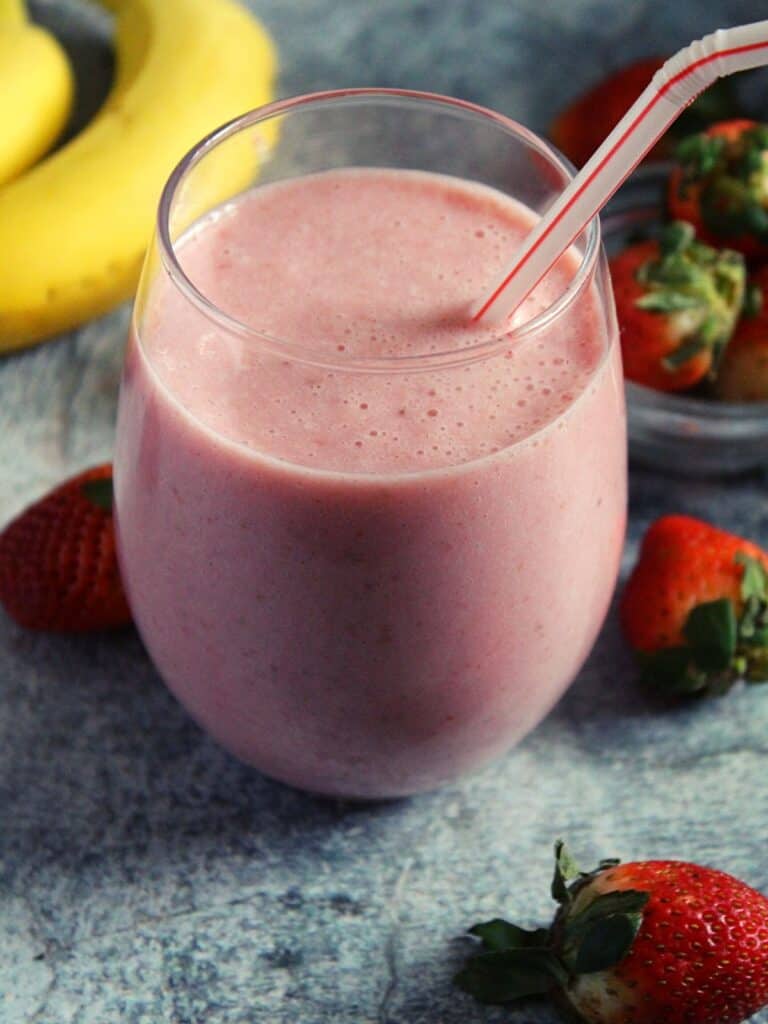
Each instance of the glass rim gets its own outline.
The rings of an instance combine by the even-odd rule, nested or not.
[[[311,106],[315,109],[338,104],[357,105],[372,101],[394,106],[404,102],[429,107],[449,109],[461,116],[485,120],[524,142],[569,180],[576,170],[555,147],[518,122],[481,105],[431,92],[404,89],[371,87],[320,91],[286,98],[253,109],[223,124],[206,135],[183,156],[171,173],[162,191],[156,215],[156,233],[161,262],[172,283],[206,318],[233,335],[251,340],[281,356],[297,362],[340,370],[363,370],[371,372],[404,372],[464,365],[490,357],[510,344],[526,340],[561,316],[593,278],[601,245],[600,219],[597,214],[585,228],[586,242],[577,270],[566,287],[551,304],[523,324],[465,348],[418,354],[374,357],[341,353],[333,357],[322,355],[306,345],[272,335],[224,311],[193,283],[180,264],[170,230],[171,216],[176,196],[191,170],[222,143],[243,131],[268,120]]]

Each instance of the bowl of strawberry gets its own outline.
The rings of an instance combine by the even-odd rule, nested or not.
[[[626,382],[630,452],[634,460],[686,474],[719,474],[744,472],[768,465],[768,126],[743,118],[716,123],[677,142],[671,162],[645,166],[629,181],[605,213],[603,229],[610,260]]]

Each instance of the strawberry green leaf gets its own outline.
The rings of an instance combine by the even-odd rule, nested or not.
[[[683,139],[678,145],[675,152],[675,159],[682,165],[685,181],[692,181],[711,174],[719,165],[725,149],[725,140],[721,137],[712,138],[702,134],[696,134]]]
[[[86,481],[81,484],[81,489],[86,498],[93,504],[106,511],[111,511],[113,504],[113,483],[111,478],[99,478]]]
[[[762,164],[763,151],[768,150],[768,124],[763,123],[759,123],[748,129],[744,134],[749,149],[755,151],[759,161],[758,167]]]
[[[733,605],[730,599],[724,598],[717,600],[703,603],[693,608],[687,618],[683,629],[683,633],[690,646],[692,656],[698,668],[710,672],[723,671],[729,667],[736,651],[737,639],[737,624]]]
[[[702,337],[696,336],[681,344],[662,360],[662,364],[666,370],[675,371],[697,356],[707,348],[708,344]]]
[[[484,947],[490,951],[499,951],[512,948],[545,948],[549,934],[547,929],[526,930],[504,920],[498,918],[478,924],[469,929],[470,933],[481,939]]]
[[[649,899],[649,893],[635,890],[622,890],[599,894],[578,913],[567,918],[562,933],[562,956],[566,965],[575,973],[598,970],[617,962],[625,953],[640,924],[643,910]],[[623,918],[630,922],[631,929],[625,928],[619,923]],[[599,960],[601,966],[592,966]]]
[[[579,944],[574,963],[574,971],[578,974],[586,974],[608,969],[624,959],[632,945],[642,922],[642,913],[626,914],[621,913],[602,918],[594,922],[585,932]]]
[[[757,598],[761,601],[765,601],[768,593],[768,574],[760,561],[744,552],[738,552],[734,558],[735,562],[743,567],[743,573],[741,581],[741,597],[746,601],[753,597]]]
[[[649,900],[649,893],[630,889],[607,892],[599,895],[586,906],[583,910],[569,918],[565,930],[566,936],[570,938],[583,932],[597,920],[618,915],[631,915],[641,912]]]
[[[666,256],[683,252],[695,239],[695,229],[688,221],[676,220],[665,226],[661,233],[659,242],[662,254]]]
[[[743,156],[740,167],[741,176],[746,180],[753,174],[762,170],[763,166],[763,154],[759,148],[755,147],[749,147]]]
[[[750,184],[730,174],[724,173],[715,176],[707,182],[701,193],[701,210],[704,223],[712,234],[724,237],[751,234],[763,239],[768,233],[768,214],[762,204],[762,198],[759,192],[755,192]]]
[[[696,339],[702,347],[706,347],[710,348],[716,345],[720,336],[721,329],[721,325],[718,317],[713,314],[709,314],[701,324],[696,335]]]
[[[638,658],[641,669],[641,683],[661,694],[672,696],[692,695],[704,689],[707,681],[691,671],[691,652],[686,646],[675,646],[648,653],[640,651]]]
[[[674,253],[655,261],[650,261],[640,267],[635,276],[641,283],[654,284],[669,288],[695,285],[701,278],[700,268],[695,265],[684,254]],[[694,250],[692,246],[688,254],[693,254]]]
[[[735,557],[735,562],[743,567],[740,590],[744,604],[738,624],[738,638],[742,645],[740,652],[747,662],[753,662],[757,656],[756,648],[762,648],[768,645],[768,574],[760,561],[740,551]],[[749,666],[745,662],[744,671]]]
[[[552,898],[559,903],[567,903],[570,897],[568,892],[567,883],[578,877],[580,873],[576,863],[562,840],[558,840],[555,844],[555,868],[551,888]]]
[[[651,291],[635,300],[635,306],[650,312],[668,313],[683,310],[698,308],[704,305],[703,298],[696,296],[670,290]]]
[[[745,602],[743,611],[738,626],[739,639],[751,645],[755,644],[762,645],[766,631],[764,620],[766,608],[764,603],[752,595]]]
[[[541,950],[507,950],[479,954],[469,959],[463,970],[455,976],[454,981],[457,986],[483,1003],[496,1004],[548,993],[557,985],[566,984],[568,975],[552,952]]]

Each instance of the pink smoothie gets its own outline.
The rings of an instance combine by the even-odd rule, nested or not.
[[[418,172],[359,169],[314,175],[256,188],[200,225],[179,248],[186,275],[211,302],[267,339],[227,331],[161,274],[149,285],[128,350],[120,406],[115,471],[121,561],[135,617],[149,651],[168,685],[201,724],[235,754],[276,778],[319,792],[366,797],[394,796],[433,787],[500,754],[538,722],[573,679],[595,639],[614,587],[625,523],[625,448],[623,391],[613,317],[593,281],[541,329],[495,344],[497,328],[468,326],[467,308],[497,274],[532,221],[532,213],[494,190],[450,178]],[[578,267],[574,251],[562,259],[517,316],[521,323],[547,308],[564,292]]]

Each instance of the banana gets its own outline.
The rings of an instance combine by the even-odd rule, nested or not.
[[[26,12],[23,0],[0,0],[0,27],[20,27],[25,25],[27,21]]]
[[[38,160],[58,138],[70,115],[73,97],[73,78],[67,56],[52,34],[27,20],[22,0],[0,0],[0,157],[0,185],[14,178]]]
[[[91,123],[73,140],[18,179],[0,188],[0,352],[27,346],[105,312],[134,293],[161,189],[174,164],[201,136],[232,117],[268,101],[277,64],[273,44],[259,22],[234,0],[99,0],[116,13],[117,72],[111,92]],[[223,147],[210,187],[223,195],[233,192],[244,175],[242,146]],[[256,158],[252,141],[248,151]]]

